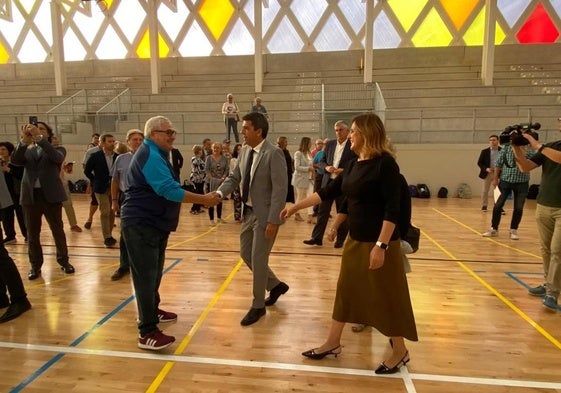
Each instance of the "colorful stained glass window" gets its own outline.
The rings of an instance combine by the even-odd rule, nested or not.
[[[157,3],[161,51],[159,56],[195,56],[252,54],[254,50],[254,0],[149,0]],[[290,53],[304,51],[347,50],[361,48],[364,44],[367,1],[353,0],[267,0],[262,12],[262,46],[264,53]],[[374,49],[460,45],[483,45],[485,0],[376,0],[372,3],[374,19]],[[65,59],[75,61],[104,58],[148,57],[146,34],[148,27],[147,0],[105,0],[100,3],[75,0],[56,0],[60,6],[64,37]],[[51,2],[32,0],[0,0],[0,40],[2,55],[0,62],[40,62],[52,60]],[[497,0],[495,44],[523,44],[561,42],[559,31],[561,27],[561,0]]]
[[[516,35],[520,43],[552,43],[556,41],[559,36],[559,32],[549,15],[541,3],[540,3],[531,14],[527,20]]]

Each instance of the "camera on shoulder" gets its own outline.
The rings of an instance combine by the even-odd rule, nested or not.
[[[511,143],[516,146],[524,146],[529,144],[528,140],[522,136],[524,133],[528,133],[536,140],[538,140],[538,133],[534,131],[541,129],[541,124],[536,122],[537,123],[524,123],[516,124],[511,126],[507,126],[504,131],[500,134],[499,139],[500,144],[507,144]]]

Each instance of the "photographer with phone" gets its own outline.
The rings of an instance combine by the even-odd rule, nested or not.
[[[561,289],[561,195],[559,191],[561,187],[561,140],[544,144],[540,144],[530,133],[523,133],[522,137],[526,139],[529,145],[536,153],[530,160],[524,156],[524,150],[522,146],[514,146],[514,153],[519,169],[524,172],[528,172],[540,166],[542,167],[542,174],[539,192],[537,198],[536,215],[542,255],[545,283],[529,289],[529,294],[535,296],[544,296],[542,303],[547,310],[554,312],[558,311],[558,299]],[[561,117],[558,124],[561,132]]]
[[[27,277],[31,280],[37,279],[41,274],[41,269],[44,261],[40,237],[42,218],[44,215],[51,230],[56,246],[56,258],[63,271],[68,274],[74,273],[74,268],[69,262],[68,251],[62,218],[62,203],[67,197],[60,178],[61,165],[67,153],[63,147],[53,147],[50,142],[53,132],[51,128],[46,123],[37,121],[37,125],[31,124],[23,125],[20,130],[20,140],[12,157],[12,163],[25,167],[22,180],[20,201],[23,208],[28,234],[28,254],[31,267]]]

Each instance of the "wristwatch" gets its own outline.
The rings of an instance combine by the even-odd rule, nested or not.
[[[384,243],[380,241],[377,241],[375,245],[379,247],[384,250],[387,250],[389,246],[388,245],[387,243]]]

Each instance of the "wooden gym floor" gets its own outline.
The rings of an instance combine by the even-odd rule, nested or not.
[[[547,312],[538,298],[527,295],[527,288],[542,282],[542,267],[534,219],[535,201],[528,201],[519,231],[520,241],[507,238],[512,204],[508,201],[497,238],[482,238],[480,234],[490,227],[491,212],[479,212],[478,197],[470,200],[432,198],[428,200],[414,199],[413,222],[423,230],[420,251],[410,256],[413,270],[408,276],[420,341],[407,343],[412,360],[398,375],[377,377],[373,371],[389,352],[386,338],[371,329],[354,334],[348,325],[343,336],[343,352],[339,357],[315,361],[301,357],[301,352],[321,344],[329,328],[332,304],[341,255],[328,241],[321,247],[301,244],[311,234],[312,224],[291,220],[281,228],[270,263],[276,274],[291,287],[257,324],[243,328],[239,323],[251,304],[251,275],[238,256],[239,225],[233,222],[231,200],[224,204],[226,224],[210,227],[207,214],[192,216],[187,205],[182,210],[179,230],[170,237],[165,274],[161,288],[162,308],[179,314],[178,322],[159,326],[178,341],[160,353],[137,349],[136,306],[129,277],[113,283],[109,278],[118,265],[118,249],[105,249],[102,244],[98,213],[91,230],[67,234],[75,275],[64,275],[55,263],[53,242],[47,228],[43,239],[46,258],[42,279],[27,281],[27,250],[20,235],[18,244],[6,246],[20,269],[33,309],[13,321],[0,325],[0,392],[358,392],[486,393],[561,392],[561,312]],[[81,227],[87,215],[88,197],[74,194],[74,203]]]

